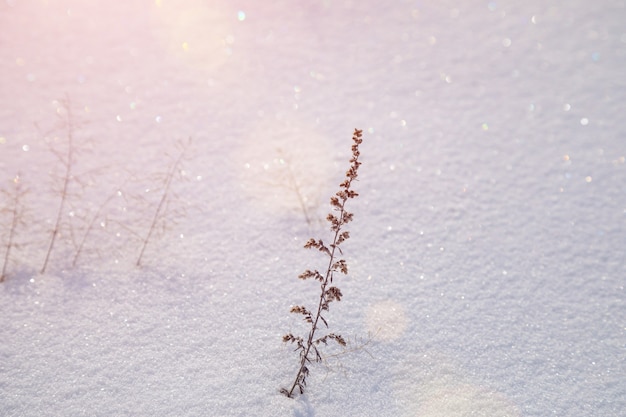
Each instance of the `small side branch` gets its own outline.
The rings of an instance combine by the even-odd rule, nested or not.
[[[95,224],[102,214],[110,202],[118,195],[119,191],[116,190],[115,192],[107,197],[99,207],[97,211],[87,225],[85,230],[79,243],[77,244],[75,253],[72,262],[72,267],[75,268],[77,264],[79,258],[85,246],[88,237],[94,228]]]

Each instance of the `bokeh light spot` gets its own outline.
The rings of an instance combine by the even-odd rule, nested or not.
[[[225,5],[218,3],[211,3],[200,0],[159,0],[153,9],[152,22],[156,36],[161,42],[167,52],[189,67],[205,72],[213,72],[224,64],[232,52],[228,46],[233,43],[232,30],[228,23],[233,21],[231,12],[225,10]]]

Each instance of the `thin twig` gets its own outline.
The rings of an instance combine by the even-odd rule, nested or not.
[[[75,268],[79,257],[80,256],[85,245],[85,243],[96,222],[100,216],[103,211],[109,203],[118,193],[118,188],[115,192],[107,197],[99,207],[97,211],[87,226],[85,231],[80,242],[77,247],[72,263],[72,267]]]
[[[143,240],[142,248],[136,262],[136,266],[141,266],[141,262],[144,252],[157,225],[162,216],[162,212],[167,203],[170,187],[179,165],[186,153],[191,143],[191,138],[189,138],[188,142],[184,144],[182,149],[167,175],[164,189],[156,209],[149,229],[147,235]]]
[[[11,249],[16,246],[14,241],[17,227],[20,222],[21,213],[20,200],[24,193],[22,190],[21,185],[20,176],[17,174],[13,180],[14,184],[14,190],[12,198],[13,199],[10,211],[11,219],[3,264],[2,271],[0,275],[0,282],[4,282],[7,275],[7,270],[11,253]]]
[[[40,272],[45,273],[56,239],[59,233],[65,206],[68,194],[69,186],[72,176],[72,168],[74,161],[73,129],[72,118],[71,105],[69,97],[67,95],[65,100],[63,103],[66,111],[67,147],[67,153],[64,159],[57,151],[53,151],[65,166],[65,171],[57,214],[48,248],[44,262]]]

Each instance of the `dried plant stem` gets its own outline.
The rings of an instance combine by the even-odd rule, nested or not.
[[[65,206],[68,196],[70,182],[72,178],[72,169],[74,162],[74,144],[71,106],[67,97],[64,104],[66,112],[67,146],[67,153],[64,158],[57,154],[59,158],[65,166],[65,173],[62,179],[62,186],[57,214],[43,265],[40,272],[44,274],[46,269],[58,235],[59,234]]]
[[[319,271],[307,270],[298,277],[302,279],[313,278],[321,283],[321,290],[315,314],[312,314],[305,306],[295,306],[290,309],[292,313],[302,314],[304,318],[311,326],[306,340],[290,333],[282,337],[283,341],[297,344],[296,350],[300,352],[299,368],[293,383],[289,389],[281,389],[282,393],[291,398],[297,387],[302,395],[306,383],[306,378],[309,373],[308,364],[314,361],[319,362],[323,360],[317,347],[320,343],[327,344],[328,339],[333,339],[342,346],[347,345],[343,337],[334,333],[329,333],[321,337],[316,337],[320,320],[328,327],[328,323],[322,313],[329,310],[329,303],[333,301],[340,301],[343,296],[339,288],[332,286],[334,273],[339,272],[347,275],[348,269],[344,259],[338,259],[337,253],[343,254],[340,245],[350,237],[349,232],[342,230],[346,223],[352,221],[353,215],[344,209],[348,199],[354,198],[359,195],[351,189],[352,183],[357,177],[359,165],[359,146],[362,141],[362,131],[355,129],[353,137],[352,155],[350,168],[346,174],[346,179],[340,185],[340,190],[329,200],[336,214],[330,213],[327,218],[334,233],[332,243],[326,247],[322,240],[309,239],[304,247],[309,249],[315,248],[327,255],[329,259],[326,271],[323,276]]]
[[[12,203],[9,211],[11,218],[11,222],[9,230],[2,270],[0,277],[0,282],[4,282],[7,275],[7,270],[10,258],[11,249],[16,246],[15,241],[14,242],[17,227],[20,222],[21,215],[20,200],[24,193],[21,188],[21,182],[18,174],[13,181],[15,185],[12,197]]]
[[[147,234],[143,240],[142,247],[136,262],[136,266],[141,266],[141,261],[147,246],[163,214],[163,210],[165,209],[168,198],[171,185],[180,164],[184,157],[191,142],[191,138],[183,147],[180,153],[166,176],[164,189],[159,202],[155,211],[149,228]]]
[[[327,271],[321,286],[321,291],[316,314],[309,332],[304,352],[301,356],[299,369],[295,379],[291,387],[288,392],[288,397],[292,397],[294,391],[304,375],[307,362],[311,362],[309,358],[309,354],[313,345],[314,337],[317,330],[317,326],[321,316],[322,310],[326,296],[326,290],[328,285],[332,278],[332,266],[335,260],[335,252],[338,248],[337,243],[338,236],[341,229],[337,227],[333,240],[333,242],[328,264]],[[345,200],[341,205],[340,218],[343,218]]]

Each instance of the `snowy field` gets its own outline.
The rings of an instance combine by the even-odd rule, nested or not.
[[[626,0],[514,1],[443,0],[347,1],[0,0],[0,263],[10,247],[6,279],[0,286],[0,414],[4,416],[380,416],[619,417],[626,411]],[[301,248],[310,237],[328,239],[328,200],[344,178],[354,127],[364,131],[357,199],[349,201],[351,239],[343,245],[350,273],[336,282],[345,296],[326,315],[331,329],[349,341],[348,352],[329,344],[323,363],[312,366],[306,394],[290,400],[278,392],[295,378],[298,356],[281,339],[286,332],[305,334],[305,323],[289,311],[291,305],[316,303],[318,285],[296,278],[305,269],[320,268],[321,255]],[[68,186],[58,222],[71,135],[72,151]],[[19,191],[17,224],[11,228],[15,193]],[[154,219],[154,229],[138,267],[136,263]],[[59,230],[45,266],[53,230]]]

